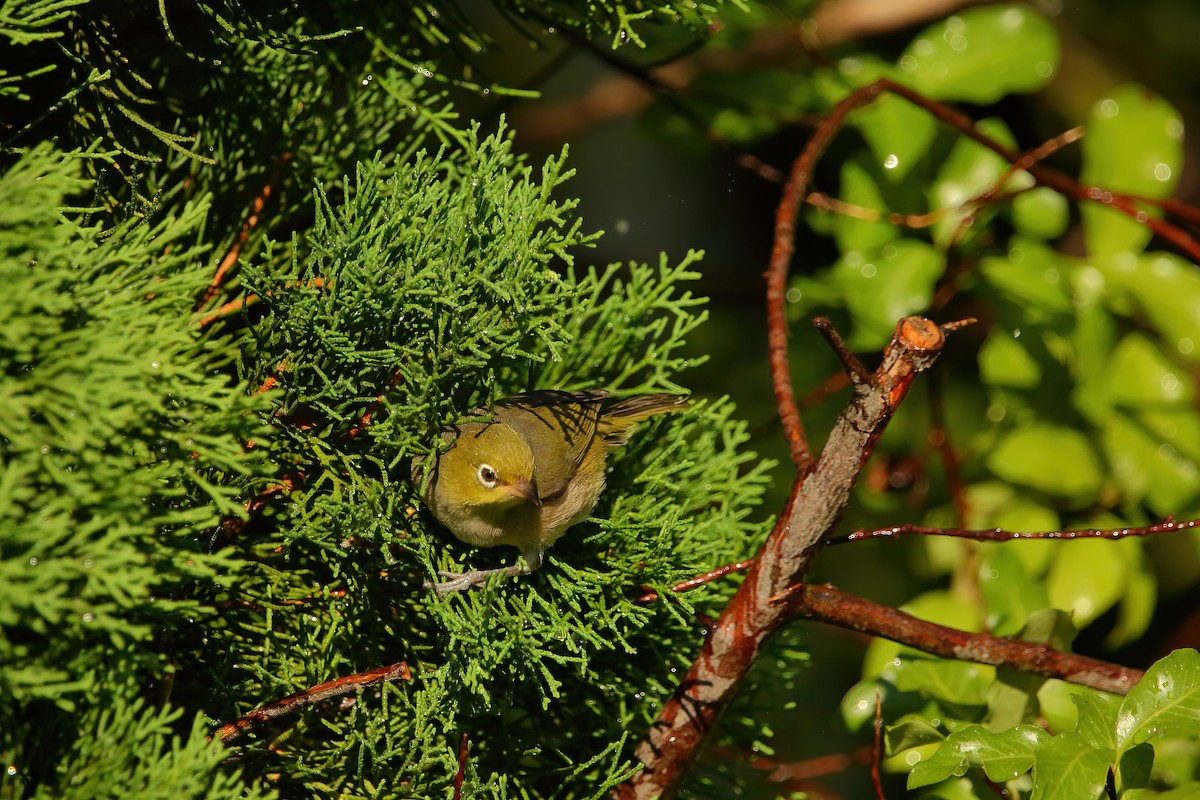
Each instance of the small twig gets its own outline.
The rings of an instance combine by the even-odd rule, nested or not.
[[[929,396],[931,419],[931,428],[927,438],[939,454],[946,476],[946,480],[955,512],[955,522],[960,528],[967,525],[968,508],[966,497],[966,484],[963,478],[959,457],[948,436],[944,411],[944,383],[939,372],[935,371],[930,375],[931,389]]]
[[[884,756],[883,749],[883,740],[882,736],[884,725],[882,710],[882,693],[876,688],[875,697],[875,709],[873,746],[872,751],[871,773],[872,781],[876,794],[877,800],[886,800],[883,789],[880,768]]]
[[[1089,529],[1031,532],[1005,530],[1000,528],[984,529],[941,528],[904,524],[877,529],[860,529],[848,534],[830,538],[827,543],[833,545],[875,538],[893,538],[908,534],[958,537],[985,542],[1000,542],[1023,539],[1044,539],[1071,540],[1091,538],[1118,539],[1133,536],[1145,536],[1200,527],[1200,518],[1177,522],[1169,515],[1164,521],[1148,526],[1105,529]]]
[[[839,627],[889,639],[934,655],[956,660],[1010,667],[1023,671],[1117,694],[1126,694],[1143,676],[1142,671],[1079,655],[1058,651],[1046,644],[1025,642],[985,634],[971,633],[920,620],[899,610],[844,593],[832,587],[797,583],[773,599],[796,617],[829,623]]]
[[[858,358],[854,354],[834,328],[831,321],[825,317],[817,317],[812,322],[813,326],[820,332],[842,364],[845,372],[851,383],[856,387],[865,387],[870,384],[871,376],[869,372]]]
[[[676,593],[688,591],[733,573],[742,572],[749,568],[754,559],[750,559],[725,565],[700,575],[689,578],[672,586],[670,591]],[[634,601],[643,604],[654,602],[659,599],[658,593],[651,590]]]
[[[222,726],[212,735],[227,744],[239,739],[248,729],[266,724],[272,720],[305,707],[359,691],[367,687],[381,682],[408,681],[411,677],[406,662],[400,662],[325,682],[253,710],[237,720]]]
[[[453,789],[453,800],[460,800],[468,761],[469,751],[469,738],[468,733],[464,731],[461,737],[458,759],[458,769],[454,780]]]
[[[251,210],[237,236],[219,265],[210,284],[196,306],[197,311],[212,301],[220,290],[228,273],[236,263],[241,251],[251,232],[258,222],[260,215],[272,193],[272,181],[268,180],[254,199],[251,205]],[[285,153],[280,160],[280,165],[287,163],[291,157],[289,153]]]

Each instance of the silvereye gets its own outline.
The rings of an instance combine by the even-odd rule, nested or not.
[[[629,433],[641,421],[653,415],[687,407],[687,398],[661,394],[640,395],[608,402],[606,392],[597,390],[577,392],[539,390],[496,402],[492,422],[458,424],[447,429],[444,435],[453,443],[437,457],[424,497],[435,518],[460,540],[478,546],[513,545],[520,550],[525,565],[463,573],[441,573],[445,583],[425,584],[443,594],[483,583],[491,574],[525,575],[541,567],[544,551],[571,526],[589,517],[605,484],[605,458],[609,449],[624,444]]]

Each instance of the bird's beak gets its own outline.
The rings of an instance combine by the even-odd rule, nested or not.
[[[535,506],[540,506],[541,502],[537,492],[536,484],[532,480],[528,481],[522,480],[505,485],[505,490],[512,495],[532,504]]]

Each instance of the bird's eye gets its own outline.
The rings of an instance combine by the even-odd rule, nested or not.
[[[487,464],[482,464],[478,467],[477,474],[477,478],[482,485],[487,488],[494,488],[498,482],[498,477],[493,467]]]

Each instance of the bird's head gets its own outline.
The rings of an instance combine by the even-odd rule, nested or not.
[[[453,445],[438,458],[437,491],[442,501],[455,505],[501,509],[525,503],[539,505],[532,452],[523,439],[509,426],[499,423],[463,425]]]

